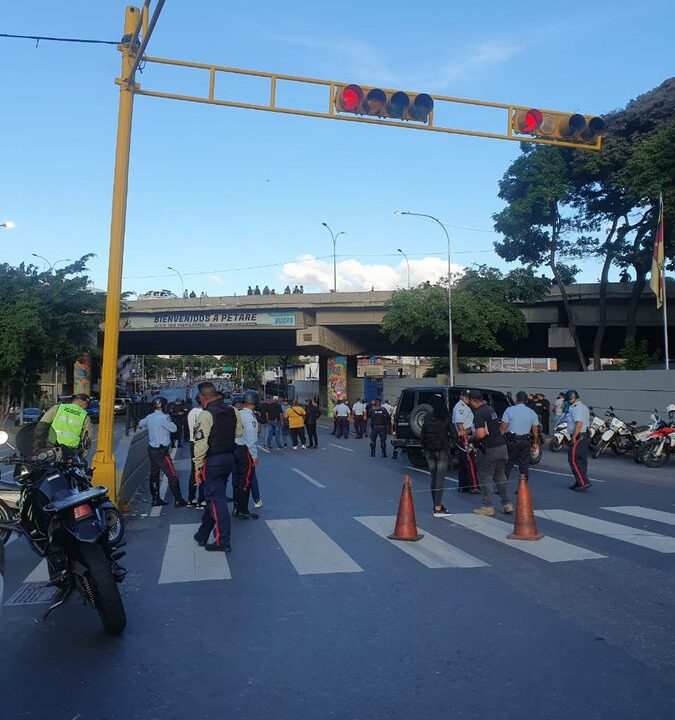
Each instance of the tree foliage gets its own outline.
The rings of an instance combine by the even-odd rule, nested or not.
[[[546,279],[535,276],[533,272],[521,269],[505,274],[496,269],[481,265],[467,270],[453,285],[452,293],[453,334],[459,340],[490,352],[502,350],[498,335],[505,333],[515,339],[527,337],[527,326],[523,315],[516,305],[517,301],[532,302],[545,296],[550,285]],[[436,284],[426,283],[415,288],[396,291],[387,303],[381,331],[393,342],[402,342],[414,344],[425,338],[448,341],[448,301],[447,278]]]
[[[28,397],[35,392],[41,374],[54,366],[56,358],[63,362],[72,363],[82,352],[91,350],[96,344],[96,330],[102,318],[104,297],[87,289],[89,279],[86,274],[86,265],[91,255],[86,255],[75,262],[58,270],[40,272],[35,266],[22,264],[16,268],[5,263],[0,265],[0,375],[0,404],[5,408],[18,401],[25,390]]]

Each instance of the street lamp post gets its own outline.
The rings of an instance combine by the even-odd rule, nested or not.
[[[15,223],[11,221],[7,221],[0,223],[0,228],[10,229],[14,229],[15,227]]]
[[[401,215],[407,215],[421,217],[429,219],[438,224],[442,229],[446,237],[447,245],[448,286],[448,328],[449,334],[448,349],[449,371],[449,385],[454,386],[453,344],[452,333],[452,299],[451,276],[451,247],[449,234],[444,224],[437,218],[428,214],[397,210],[394,214]]]
[[[407,255],[403,250],[399,248],[397,251],[401,254],[402,254],[405,259],[407,267],[407,285],[409,291],[411,287],[411,286],[410,263]]]
[[[323,222],[322,225],[326,227],[330,233],[332,238],[333,244],[333,259],[334,281],[333,292],[337,292],[336,280],[337,276],[336,271],[336,241],[339,236],[346,233],[343,231],[341,231],[336,234],[334,234],[332,230],[327,223]]]
[[[44,261],[49,267],[49,272],[52,272],[54,268],[57,265],[62,262],[70,262],[70,259],[65,259],[59,260],[54,263],[50,263],[48,259],[40,255],[35,253],[31,253],[32,256],[40,259]]]
[[[177,274],[181,282],[181,297],[184,297],[185,293],[185,289],[183,277],[179,271],[174,268],[170,266],[167,266],[167,269],[171,270]]]

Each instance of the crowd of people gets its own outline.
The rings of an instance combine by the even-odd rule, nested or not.
[[[265,285],[263,289],[260,289],[259,284],[254,287],[249,285],[247,291],[247,296],[258,295],[275,295],[277,294],[275,289]],[[291,294],[304,294],[304,285],[297,285],[291,290],[290,286],[286,286],[283,293],[284,295]]]

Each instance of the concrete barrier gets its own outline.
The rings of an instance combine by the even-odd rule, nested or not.
[[[119,481],[118,496],[121,507],[128,504],[141,483],[148,479],[149,471],[149,460],[147,452],[148,440],[148,430],[139,430],[130,437],[125,437],[116,450],[116,457],[118,465],[122,465],[121,475]]]
[[[455,385],[499,390],[515,394],[519,389],[529,393],[542,392],[552,404],[558,393],[571,388],[576,389],[585,404],[590,405],[600,414],[612,406],[618,416],[629,422],[634,419],[641,423],[649,423],[649,416],[656,409],[664,419],[666,407],[669,403],[675,403],[675,371],[655,370],[639,371],[565,372],[473,373],[463,373],[455,375]],[[394,403],[403,387],[428,384],[437,384],[437,379],[386,378],[384,382],[384,395]],[[447,377],[441,376],[438,380],[444,384]]]

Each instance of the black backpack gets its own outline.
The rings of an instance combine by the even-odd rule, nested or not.
[[[450,429],[447,421],[440,420],[430,413],[425,417],[422,432],[421,438],[424,449],[432,451],[437,451],[447,449],[449,444],[449,433]]]

